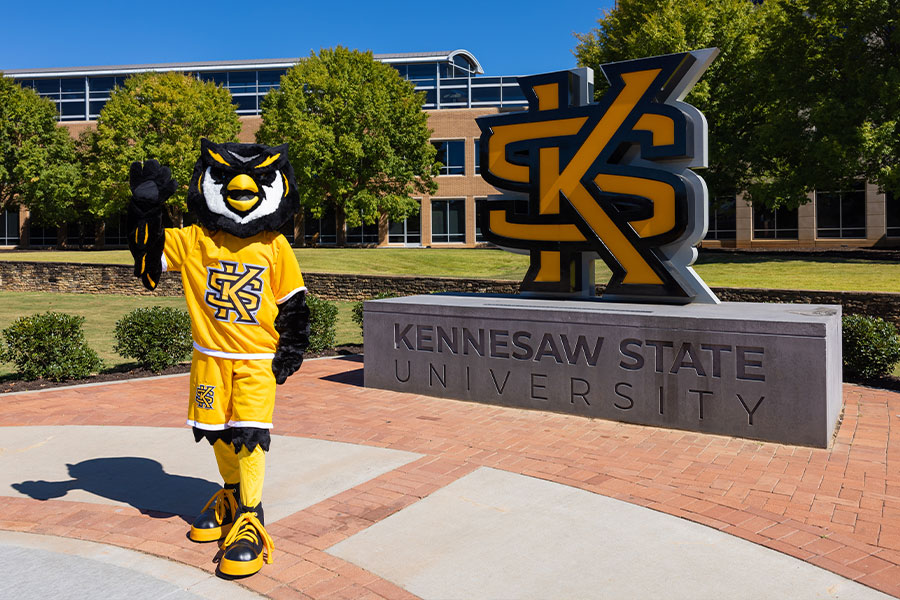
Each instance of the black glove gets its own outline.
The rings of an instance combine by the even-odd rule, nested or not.
[[[129,181],[132,192],[132,202],[144,212],[162,210],[167,199],[173,195],[177,188],[177,184],[171,175],[171,170],[165,166],[161,166],[157,160],[151,159],[143,162],[133,162],[130,168]]]
[[[168,167],[162,166],[155,160],[151,159],[143,163],[137,162],[132,163],[129,176],[133,199],[129,203],[127,224],[129,248],[135,260],[134,275],[139,277],[146,288],[151,290],[155,288],[160,278],[162,269],[161,260],[165,239],[164,233],[165,201],[175,192],[177,185]]]
[[[304,354],[309,344],[309,309],[305,301],[305,292],[299,292],[279,306],[279,312],[275,321],[275,328],[280,335],[277,348],[272,363],[272,371],[278,384],[283,384],[287,378],[299,369],[303,361]]]

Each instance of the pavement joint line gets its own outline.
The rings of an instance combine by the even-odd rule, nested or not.
[[[101,382],[96,382],[44,388],[32,390],[27,390],[12,392],[0,392],[2,398],[13,396],[46,392],[52,392],[61,391],[118,384],[129,383],[136,381],[148,381],[161,380],[185,376],[189,376],[190,372],[173,374],[131,378]],[[303,360],[309,362],[322,360],[345,359],[362,356],[362,354],[350,354],[337,356],[317,357]]]

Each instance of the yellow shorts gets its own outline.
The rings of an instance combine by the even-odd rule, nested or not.
[[[251,427],[272,429],[276,383],[271,368],[271,359],[236,360],[209,356],[194,349],[193,353],[190,380],[188,419],[186,424],[205,430],[215,431],[233,427]]]

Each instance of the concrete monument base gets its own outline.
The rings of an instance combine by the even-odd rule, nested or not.
[[[364,304],[365,386],[507,406],[559,412],[634,423],[817,447],[829,447],[842,405],[841,306],[742,303],[694,304],[683,306],[622,304],[588,300],[552,300],[505,296],[446,294],[369,301]]]

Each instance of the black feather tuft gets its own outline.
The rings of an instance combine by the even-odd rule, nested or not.
[[[253,452],[257,446],[261,447],[263,451],[268,452],[270,447],[271,438],[270,437],[270,431],[266,429],[250,427],[236,427],[229,430],[232,432],[232,442],[236,453],[240,452],[242,446],[247,448],[248,452]]]
[[[195,442],[199,443],[202,439],[206,439],[212,447],[216,441],[221,440],[227,444],[233,444],[236,453],[240,452],[241,447],[246,447],[250,453],[259,445],[265,452],[269,452],[271,437],[268,429],[248,427],[241,427],[227,428],[223,430],[213,431],[205,430],[194,427],[193,432]]]
[[[232,444],[232,429],[228,428],[217,431],[212,431],[200,429],[196,427],[193,427],[193,432],[196,443],[199,443],[202,439],[206,439],[212,447],[216,441],[221,440],[227,444]]]

